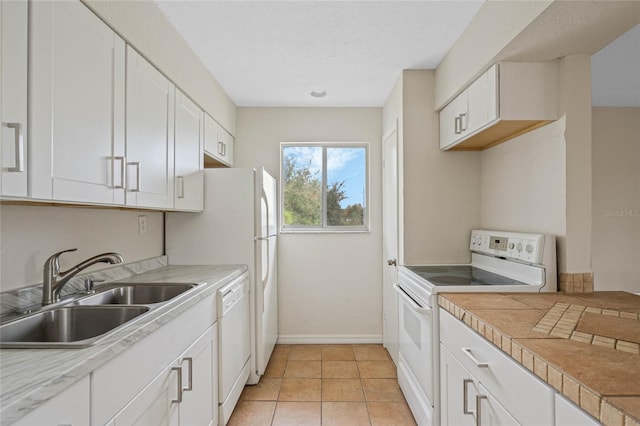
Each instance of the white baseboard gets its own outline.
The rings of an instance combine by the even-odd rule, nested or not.
[[[382,335],[279,335],[278,337],[277,344],[382,344]]]

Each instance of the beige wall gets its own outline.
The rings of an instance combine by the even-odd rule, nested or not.
[[[236,107],[214,78],[175,29],[168,21],[154,2],[149,0],[139,1],[82,0],[93,10],[114,28],[123,38],[137,49],[205,110],[211,114],[224,128],[234,135],[236,134]]]
[[[55,252],[71,248],[79,248],[76,252],[65,254],[61,259],[61,266],[64,270],[87,258],[103,252],[115,251],[122,254],[127,263],[156,256],[163,255],[163,214],[158,212],[145,212],[66,207],[1,205],[0,210],[0,265],[0,291],[42,283],[42,278],[44,261]],[[138,219],[139,215],[146,215],[148,232],[142,235],[138,235]],[[107,264],[99,264],[88,271],[104,268]]]
[[[613,108],[597,107],[592,109],[593,194],[593,231],[592,250],[595,290],[623,290],[640,293],[640,138],[640,108]]]
[[[402,137],[403,185],[404,202],[402,215],[404,228],[404,264],[446,263],[470,262],[468,246],[470,231],[480,225],[480,169],[479,152],[442,152],[439,148],[439,129],[438,115],[434,108],[434,70],[403,71],[403,133]]]
[[[368,141],[370,145],[369,184],[370,232],[353,234],[280,234],[278,251],[279,313],[279,333],[282,341],[314,342],[323,341],[381,341],[382,323],[381,147],[382,113],[380,108],[238,108],[238,134],[234,151],[236,167],[265,167],[274,177],[279,177],[280,142]]]
[[[482,152],[481,157],[482,178],[481,217],[482,228],[539,233],[546,233],[558,236],[565,236],[566,188],[565,145],[564,134],[565,118]]]

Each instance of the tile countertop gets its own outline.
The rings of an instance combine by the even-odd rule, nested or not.
[[[179,282],[198,283],[196,289],[187,297],[171,301],[153,310],[129,326],[124,327],[112,335],[88,348],[80,349],[0,349],[0,424],[9,424],[16,421],[48,400],[87,375],[160,327],[213,293],[219,288],[247,270],[246,265],[230,265],[214,266],[205,266],[166,266],[110,283],[125,282],[147,282],[160,283]]]
[[[608,426],[640,426],[640,296],[624,292],[595,292],[591,293],[443,293],[438,298],[439,306],[461,320],[504,352],[601,422]]]

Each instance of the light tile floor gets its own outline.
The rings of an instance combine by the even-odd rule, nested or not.
[[[231,417],[229,425],[268,426],[298,425],[303,426],[321,425],[325,426],[336,425],[354,426],[359,425],[403,426],[416,424],[406,403],[397,381],[395,368],[386,350],[380,345],[276,345],[266,371],[259,384],[252,386],[246,386]]]

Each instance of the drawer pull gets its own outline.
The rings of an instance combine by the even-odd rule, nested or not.
[[[171,403],[181,403],[183,399],[182,375],[182,367],[172,367],[171,371],[176,371],[177,373],[177,385],[178,395],[177,399],[173,399],[172,398]]]
[[[461,348],[462,352],[478,367],[481,368],[485,368],[489,366],[489,364],[485,362],[480,362],[472,353],[470,348]]]
[[[474,413],[468,409],[468,386],[466,386],[470,383],[474,383],[472,379],[463,379],[463,413],[466,415],[473,415]]]
[[[483,395],[476,395],[476,426],[481,426],[481,403],[483,399],[487,399],[487,396]]]
[[[187,362],[189,363],[188,376],[189,381],[188,382],[188,386],[183,388],[184,391],[192,391],[193,389],[193,358],[191,357],[186,357],[182,360]]]

